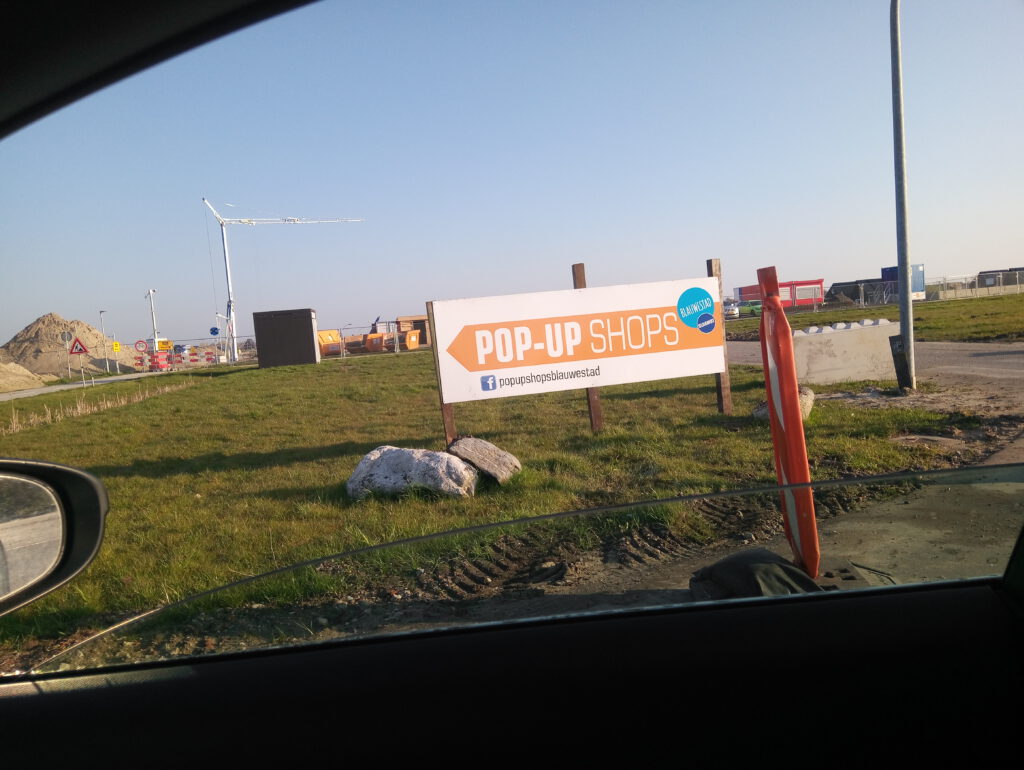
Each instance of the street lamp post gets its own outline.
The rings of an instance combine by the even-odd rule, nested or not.
[[[909,256],[909,239],[907,225],[907,191],[903,103],[901,45],[899,16],[900,6],[899,0],[890,0],[891,84],[893,116],[894,156],[898,264],[899,285],[900,330],[902,353],[906,362],[906,381],[899,384],[916,390],[916,375],[913,330],[913,312],[911,279],[912,269]]]
[[[103,340],[103,353],[106,373],[109,374],[109,359],[107,358],[106,337],[104,326],[103,317],[105,310],[100,310],[99,312],[101,327],[101,333]]]
[[[345,340],[346,338],[345,332],[348,328],[352,328],[353,324],[349,323],[342,327],[341,332],[341,356],[344,357],[347,355],[347,348]]]

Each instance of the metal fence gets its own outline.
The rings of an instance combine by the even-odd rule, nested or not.
[[[938,277],[927,280],[923,297],[918,294],[917,299],[936,301],[1024,293],[1024,269],[1001,271],[987,271],[971,275]],[[878,280],[833,284],[824,302],[813,310],[827,310],[895,304],[899,301],[898,282]]]
[[[216,338],[174,339],[173,350],[159,352],[149,351],[133,351],[132,363],[136,369],[145,370],[155,369],[171,371],[222,364],[228,361],[225,337]],[[238,363],[256,363],[259,357],[255,336],[239,335],[237,339]],[[368,325],[347,325],[338,330],[343,338],[360,337],[370,333],[375,327]],[[383,352],[390,351],[397,326],[395,322],[380,322],[376,328],[385,336]],[[332,355],[352,355],[351,349],[342,354],[343,346],[338,346],[340,350]],[[122,364],[128,364],[122,357]]]
[[[1007,294],[1024,293],[1024,269],[1003,271],[986,271],[974,275],[945,277],[927,282],[925,299],[936,300],[966,298]]]

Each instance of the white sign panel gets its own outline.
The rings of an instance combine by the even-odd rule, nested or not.
[[[435,340],[443,403],[451,403],[724,372],[724,326],[717,278],[686,280],[432,302]]]

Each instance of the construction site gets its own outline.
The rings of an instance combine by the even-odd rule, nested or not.
[[[55,313],[47,313],[26,326],[0,347],[0,392],[37,388],[59,381],[92,381],[95,377],[149,371],[177,371],[226,363],[228,359],[223,339],[211,338],[178,342],[163,338],[139,340],[133,343],[115,341],[98,329],[81,320],[68,320]],[[285,339],[285,345],[296,350],[312,350],[314,359],[407,351],[431,346],[429,328],[426,315],[408,315],[389,321],[377,320],[364,327],[346,327],[342,329],[314,329],[297,343]],[[261,343],[274,345],[274,336],[257,335],[238,338],[238,363],[268,365],[267,360],[261,363],[259,353]],[[286,350],[285,360],[289,362],[294,354]],[[295,363],[309,362],[301,357]]]

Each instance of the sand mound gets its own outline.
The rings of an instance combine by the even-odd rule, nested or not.
[[[134,350],[129,347],[117,354],[113,353],[109,340],[105,341],[101,331],[86,323],[78,320],[69,321],[54,313],[49,313],[37,319],[19,332],[0,349],[0,362],[7,361],[15,363],[37,375],[68,376],[69,357],[61,333],[68,332],[85,346],[88,353],[70,356],[70,363],[73,376],[84,368],[87,373],[105,371],[103,349],[106,341],[106,356],[113,370],[115,358],[119,363],[122,371],[134,371]]]
[[[44,380],[23,367],[15,363],[0,363],[0,392],[5,392],[45,386]]]

